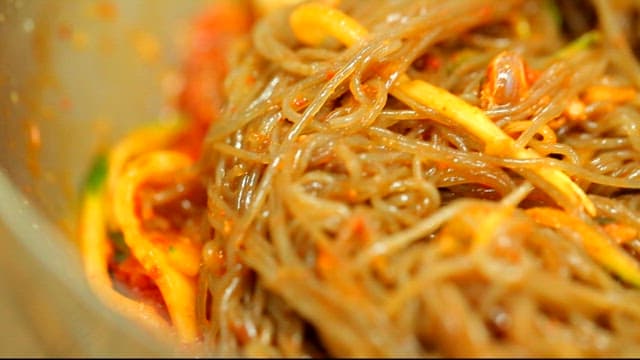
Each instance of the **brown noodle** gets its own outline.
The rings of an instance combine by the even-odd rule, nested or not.
[[[221,117],[209,128],[202,155],[181,186],[206,188],[206,219],[200,231],[204,243],[198,280],[196,316],[207,353],[219,355],[272,356],[629,356],[640,354],[640,292],[601,264],[587,249],[586,233],[617,240],[605,227],[611,223],[636,232],[618,246],[635,259],[640,259],[640,100],[640,67],[632,52],[637,40],[639,2],[596,0],[591,2],[515,0],[342,1],[339,8],[369,30],[369,36],[349,48],[329,38],[320,46],[302,45],[288,26],[292,8],[282,8],[260,19],[230,55],[230,72],[225,81],[226,103]],[[403,73],[438,86],[479,107],[521,147],[531,148],[543,157],[527,159],[485,154],[482,142],[437,109],[389,94],[395,80]],[[527,75],[536,74],[521,97],[513,94],[525,85],[511,77],[512,87],[487,100],[481,91],[492,78],[486,68],[506,50],[526,63]],[[535,171],[544,165],[564,171],[587,193],[598,211],[594,218],[578,210],[562,210],[561,194]],[[585,96],[594,84],[615,90],[612,99]],[[588,45],[571,47],[579,36],[595,29],[600,37]],[[536,209],[574,221],[575,227],[560,219],[536,217]],[[577,98],[585,105],[576,117],[567,111]],[[621,88],[634,88],[633,96],[620,100],[614,94]],[[505,67],[496,70],[512,77],[515,70]],[[174,194],[164,202],[179,202],[181,196]]]

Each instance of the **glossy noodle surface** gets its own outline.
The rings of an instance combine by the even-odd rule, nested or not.
[[[105,153],[104,179],[88,187],[84,216],[85,262],[94,288],[109,303],[154,328],[174,330],[182,341],[211,355],[294,356],[632,356],[640,351],[640,67],[636,55],[640,45],[639,3],[621,0],[340,1],[293,2],[255,11],[255,3],[219,2],[194,22],[193,42],[184,67],[185,87],[177,105],[185,119],[139,130]]]

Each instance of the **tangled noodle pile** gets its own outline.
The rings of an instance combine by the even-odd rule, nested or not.
[[[217,48],[192,52],[180,105],[187,121],[154,125],[134,132],[99,159],[88,182],[82,225],[87,276],[97,293],[111,305],[153,327],[177,332],[183,342],[196,344],[208,354],[268,356],[629,356],[640,352],[640,66],[633,52],[640,43],[640,4],[629,0],[557,1],[524,0],[370,1],[306,1],[253,16],[246,5],[218,5],[237,18]],[[201,20],[199,29],[214,29],[218,23]]]

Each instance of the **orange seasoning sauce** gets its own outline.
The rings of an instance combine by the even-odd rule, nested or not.
[[[200,153],[202,140],[211,122],[217,119],[223,103],[223,81],[228,71],[227,54],[234,40],[247,33],[252,25],[253,18],[248,8],[236,1],[228,0],[216,2],[202,12],[192,24],[187,44],[187,54],[182,71],[184,78],[184,85],[177,102],[177,106],[190,120],[190,124],[175,145],[176,148],[182,150],[194,158],[198,157]]]
[[[248,32],[253,21],[250,11],[238,2],[230,0],[216,2],[206,9],[193,21],[187,44],[187,53],[182,69],[184,84],[178,96],[176,107],[189,119],[187,126],[170,147],[174,150],[181,151],[196,160],[200,155],[202,141],[210,124],[218,118],[223,101],[223,81],[228,71],[226,56],[233,41]],[[117,242],[112,236],[113,251],[109,261],[109,271],[115,280],[128,286],[135,296],[147,300],[163,314],[167,316],[167,309],[159,289],[153,278],[135,258],[120,249],[116,252]],[[143,209],[140,196],[137,196],[138,216],[143,220],[150,215]],[[102,6],[101,11],[107,18],[111,18],[112,10],[107,6]],[[164,240],[171,242],[170,238]]]

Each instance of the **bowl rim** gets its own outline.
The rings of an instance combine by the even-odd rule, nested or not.
[[[26,259],[26,261],[32,260],[41,265],[49,275],[59,280],[74,297],[78,299],[93,314],[106,323],[110,330],[116,331],[144,347],[149,356],[168,356],[177,354],[178,349],[159,338],[157,334],[153,334],[144,330],[142,324],[137,324],[104,304],[90,288],[82,265],[80,251],[70,240],[68,236],[49,219],[42,212],[11,180],[6,169],[0,164],[0,222],[6,226],[10,237],[13,237],[18,246],[24,249],[32,259]]]

